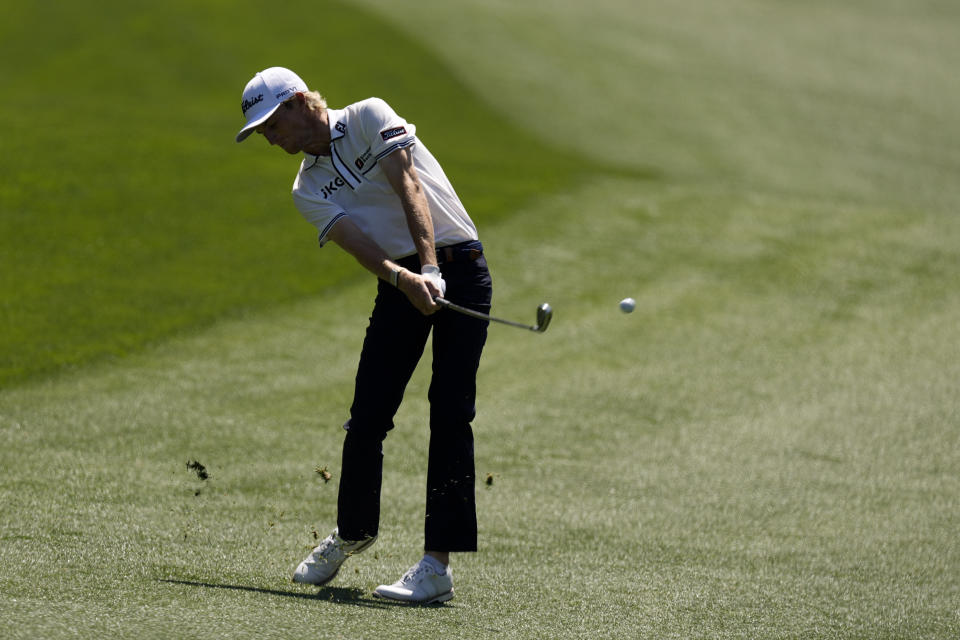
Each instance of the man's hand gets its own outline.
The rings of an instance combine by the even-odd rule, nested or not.
[[[442,291],[433,280],[423,274],[416,274],[404,268],[398,276],[397,286],[418,310],[425,315],[430,315],[439,310],[440,306],[434,302],[434,298],[442,295]]]
[[[442,277],[439,267],[435,265],[424,265],[421,269],[421,274],[428,280],[435,285],[439,292],[438,296],[444,296],[446,293],[446,284]]]
[[[390,271],[397,266],[389,260],[386,253],[371,239],[356,226],[348,216],[344,216],[329,230],[328,237],[357,259],[360,264],[379,277],[392,283]],[[402,268],[397,275],[396,285],[419,311],[427,315],[434,313],[440,308],[433,300],[435,296],[441,295],[442,291],[435,282],[420,274],[416,274]]]

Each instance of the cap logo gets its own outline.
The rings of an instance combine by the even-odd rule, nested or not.
[[[281,100],[285,97],[296,92],[298,90],[296,86],[290,87],[276,94],[276,99]]]
[[[259,103],[263,101],[264,97],[262,93],[255,98],[251,99],[244,99],[242,102],[242,110],[244,115],[246,115],[247,111],[254,106]]]

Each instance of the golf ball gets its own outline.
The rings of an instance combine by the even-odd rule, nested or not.
[[[635,308],[636,303],[634,299],[629,297],[620,301],[619,305],[620,309],[623,313],[631,313]]]

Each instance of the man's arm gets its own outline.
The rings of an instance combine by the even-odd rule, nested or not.
[[[383,280],[390,282],[392,273],[399,269],[396,285],[410,300],[418,310],[425,314],[430,314],[440,309],[433,300],[433,295],[439,295],[432,283],[421,276],[402,268],[391,260],[379,245],[362,231],[348,216],[342,216],[328,232],[327,237],[350,254],[365,268]],[[434,264],[436,260],[434,252]]]
[[[379,165],[396,193],[400,198],[406,217],[409,229],[422,265],[437,265],[432,218],[424,191],[413,163],[411,148],[399,149],[379,160]],[[441,295],[438,290],[435,295]]]

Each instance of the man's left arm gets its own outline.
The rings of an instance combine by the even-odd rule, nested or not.
[[[432,218],[424,191],[413,163],[412,150],[408,148],[401,148],[380,159],[379,164],[392,187],[399,197],[406,217],[408,227],[422,265],[421,272],[425,274],[437,267],[437,261]],[[437,281],[427,279],[437,290],[431,291],[434,296],[444,295]],[[439,269],[436,275],[439,279]]]

